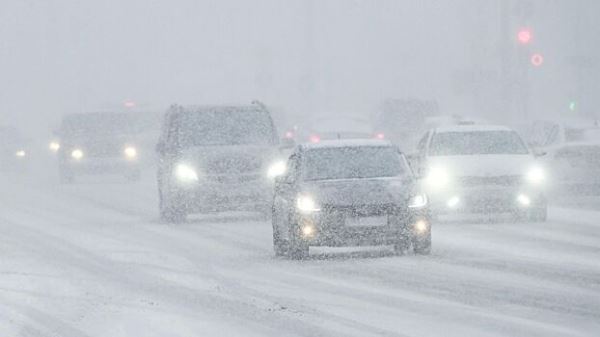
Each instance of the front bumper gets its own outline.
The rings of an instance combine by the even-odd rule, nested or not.
[[[67,170],[72,173],[79,174],[94,174],[117,173],[122,173],[124,174],[137,171],[141,168],[137,159],[131,160],[119,157],[107,157],[103,158],[85,157],[79,160],[71,159],[66,159],[61,162],[61,169]]]
[[[375,226],[360,226],[348,225],[352,221],[347,214],[329,214],[325,212],[317,212],[310,214],[298,214],[296,217],[298,236],[306,243],[311,246],[327,246],[331,247],[350,246],[367,246],[392,245],[407,240],[416,240],[429,237],[431,232],[431,224],[428,212],[424,211],[411,214],[396,215],[392,214],[376,216],[386,218],[382,224]]]
[[[509,187],[495,186],[479,186],[481,187],[461,188],[455,188],[442,191],[428,193],[431,210],[436,214],[469,213],[496,213],[520,211],[542,206],[546,204],[546,199],[545,194],[542,190],[536,189],[526,186],[513,186]]]
[[[257,211],[270,212],[273,194],[273,184],[269,179],[263,178],[248,180],[242,178],[231,176],[225,177],[222,176],[218,177],[203,177],[200,182],[191,185],[182,185],[177,188],[177,197],[181,206],[185,208],[188,213],[200,212],[223,211],[229,210],[238,211]]]

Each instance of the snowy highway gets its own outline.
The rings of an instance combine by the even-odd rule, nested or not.
[[[547,223],[502,223],[486,221],[453,221],[434,225],[432,254],[428,256],[395,256],[387,249],[351,251],[318,250],[305,262],[274,258],[271,239],[271,224],[247,214],[228,214],[194,217],[179,226],[158,223],[156,189],[152,172],[146,172],[141,184],[123,184],[120,180],[86,181],[72,185],[62,185],[44,180],[2,177],[0,201],[0,336],[9,336],[353,336],[599,336],[600,327],[600,212],[552,206]]]

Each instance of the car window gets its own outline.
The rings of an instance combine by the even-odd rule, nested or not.
[[[392,147],[372,146],[361,146],[358,147],[320,148],[307,151],[304,156],[303,175],[303,179],[308,181],[313,180],[347,179],[358,178],[391,177],[406,174],[410,172],[406,161],[396,148]]]
[[[528,150],[518,134],[514,131],[508,131],[501,130],[497,131],[479,131],[457,132],[448,132],[436,133],[433,137],[430,145],[429,154],[433,156],[473,155],[496,154],[527,154]]]
[[[234,145],[272,145],[276,143],[277,136],[270,118],[268,112],[257,110],[231,109],[216,109],[213,110],[186,112],[181,113],[178,123],[178,141],[182,147],[203,146]]]

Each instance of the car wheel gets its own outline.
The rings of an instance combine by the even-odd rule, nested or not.
[[[65,169],[60,169],[59,175],[60,183],[63,184],[71,184],[74,182],[75,178],[74,174],[71,172]]]
[[[159,206],[160,216],[161,222],[173,224],[182,223],[186,221],[187,215],[185,211],[182,206],[177,206],[173,201],[171,196],[166,196],[159,191]]]
[[[141,177],[141,171],[137,170],[135,170],[125,174],[126,181],[127,180],[131,182],[136,182],[140,181]]]
[[[417,238],[413,239],[413,250],[415,254],[422,255],[429,255],[431,251],[431,232],[429,232],[426,237],[421,238]]]
[[[408,250],[410,246],[410,241],[404,236],[398,238],[396,243],[393,245],[394,253],[397,255],[404,255]]]
[[[275,256],[279,257],[284,256],[288,253],[288,248],[285,240],[281,238],[281,236],[277,227],[275,223],[274,222],[272,223],[273,229],[273,244],[274,248]]]
[[[545,207],[541,207],[535,208],[529,211],[528,217],[530,221],[535,222],[545,222],[547,219],[547,206],[543,206]]]
[[[297,225],[292,227],[292,232],[290,236],[291,238],[290,242],[290,246],[288,249],[288,253],[289,257],[295,260],[301,260],[306,259],[309,255],[309,247],[308,243],[304,242],[299,236],[299,229]]]

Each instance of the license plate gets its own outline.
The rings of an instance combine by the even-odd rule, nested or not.
[[[376,216],[374,217],[347,217],[345,222],[346,226],[351,227],[371,227],[386,226],[388,221],[387,216]]]

